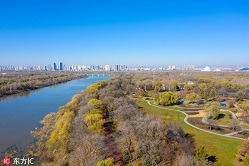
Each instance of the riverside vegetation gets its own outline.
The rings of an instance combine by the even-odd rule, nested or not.
[[[8,73],[4,73],[4,75],[0,76],[0,98],[6,96],[23,92],[38,89],[44,87],[58,84],[72,80],[86,77],[86,75],[81,73],[73,72],[10,72]]]
[[[39,160],[41,165],[96,165],[100,166],[129,165],[176,165],[180,166],[205,165],[227,165],[244,164],[248,163],[248,141],[245,141],[242,145],[242,141],[216,136],[199,131],[192,128],[183,123],[183,115],[146,105],[142,99],[142,97],[152,98],[157,104],[166,105],[173,105],[179,101],[185,95],[191,102],[195,102],[199,98],[204,98],[208,100],[215,101],[223,100],[224,96],[238,97],[237,101],[246,102],[247,94],[243,94],[243,101],[241,101],[241,91],[247,91],[248,85],[243,85],[238,83],[238,77],[245,81],[244,75],[231,74],[228,78],[236,78],[234,82],[231,79],[228,83],[221,75],[215,75],[215,80],[213,75],[203,75],[196,73],[160,73],[152,78],[148,73],[140,73],[138,74],[118,74],[112,79],[108,81],[96,83],[90,86],[83,92],[74,96],[72,100],[65,106],[60,108],[58,112],[47,115],[42,121],[43,127],[34,134],[37,139],[36,143],[30,150],[27,155],[30,156],[36,156]],[[216,88],[215,93],[205,86],[210,86],[210,82]],[[225,96],[219,89],[224,87],[228,88]],[[201,85],[191,84],[186,84],[187,80],[196,82]],[[227,151],[229,151],[229,158],[225,157]],[[221,149],[226,146],[229,149]],[[185,90],[180,90],[182,86]],[[218,80],[222,80],[220,84]],[[219,145],[216,145],[217,140]]]

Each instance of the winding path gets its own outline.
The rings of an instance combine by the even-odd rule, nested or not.
[[[151,106],[163,109],[168,110],[179,112],[185,115],[184,122],[188,125],[192,127],[197,129],[198,130],[212,134],[214,134],[220,136],[231,138],[242,140],[247,140],[242,138],[232,136],[230,135],[225,134],[227,135],[225,135],[216,133],[202,129],[189,123],[187,120],[189,117],[190,116],[186,113],[182,111],[168,108],[163,107],[152,104],[150,103],[152,102],[148,101],[146,102]]]

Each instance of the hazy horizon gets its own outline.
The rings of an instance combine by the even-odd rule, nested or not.
[[[5,65],[44,65],[56,62],[62,62],[69,65],[73,64],[100,65],[108,64],[112,65],[116,64],[134,66],[154,66],[161,67],[170,65],[183,66],[181,65],[210,66],[222,66],[227,67],[234,66],[249,66],[247,59],[249,55],[249,10],[248,8],[249,2],[245,1],[226,1],[226,3],[218,2],[213,0],[209,1],[173,1],[169,2],[159,1],[99,1],[84,2],[78,1],[29,1],[17,1],[4,1],[0,2],[0,64]]]

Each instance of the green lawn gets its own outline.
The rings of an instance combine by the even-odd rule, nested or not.
[[[249,124],[243,124],[239,126],[241,126],[241,127],[249,130]]]
[[[170,122],[174,122],[180,125],[181,125],[185,132],[194,135],[194,138],[196,142],[197,147],[204,146],[209,153],[210,154],[217,156],[219,162],[215,165],[220,165],[229,166],[236,165],[236,158],[237,150],[238,146],[243,142],[240,140],[219,136],[201,131],[198,130],[184,123],[183,119],[184,119],[185,115],[179,112],[164,109],[151,106],[145,101],[141,100],[137,100],[136,102],[139,107],[141,107],[142,111],[149,114],[158,115],[162,117],[167,121]]]
[[[227,111],[221,111],[219,115],[220,118],[218,118],[217,123],[220,125],[227,125],[231,124],[233,119],[231,117],[231,113]]]

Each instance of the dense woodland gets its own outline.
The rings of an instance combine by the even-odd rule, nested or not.
[[[201,165],[212,165],[217,161],[216,157],[206,151],[204,146],[197,148],[194,140],[190,134],[184,132],[180,125],[172,123],[168,123],[161,118],[143,113],[136,104],[136,97],[145,97],[152,98],[158,105],[174,105],[182,99],[186,99],[191,103],[204,99],[212,102],[207,109],[213,110],[213,117],[215,117],[215,102],[220,101],[229,100],[229,102],[238,102],[246,108],[247,104],[249,86],[247,73],[220,73],[207,74],[195,73],[134,73],[118,74],[112,79],[108,81],[96,83],[90,86],[83,92],[74,96],[72,100],[65,106],[61,107],[58,113],[52,113],[46,116],[42,121],[43,127],[34,134],[37,139],[36,143],[27,155],[32,156],[37,156],[40,160],[41,165],[96,165],[101,166],[110,165],[142,165],[146,166],[153,165],[170,165],[184,166]],[[247,140],[239,148],[237,156],[238,162],[242,164],[248,162],[249,155],[248,142]],[[245,119],[249,113],[245,111]]]
[[[0,77],[0,98],[4,96],[6,96],[23,92],[38,89],[44,87],[53,85],[69,81],[75,79],[82,78],[86,77],[86,75],[81,73],[75,73],[77,72],[72,73],[68,72],[31,72],[33,73],[27,72],[10,72],[8,73],[3,73]]]

